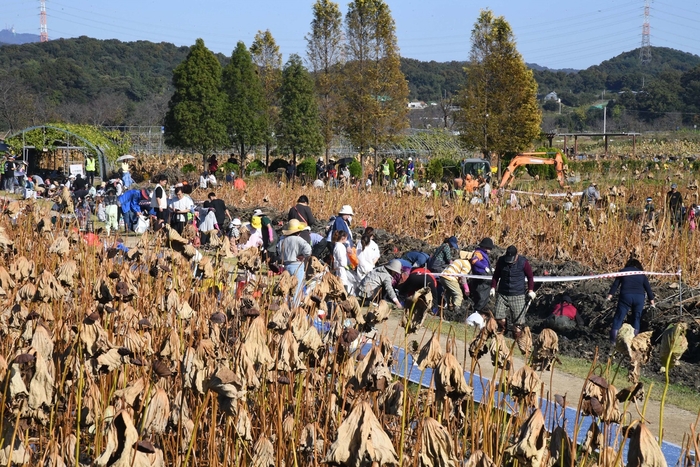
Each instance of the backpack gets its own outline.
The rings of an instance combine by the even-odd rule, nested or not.
[[[332,252],[329,247],[333,243],[329,243],[325,237],[312,247],[312,251],[311,255],[328,264],[332,263]]]
[[[445,264],[442,265],[442,269],[438,270],[435,270],[435,263],[437,258],[443,250],[445,248],[451,248],[447,243],[443,243],[442,245],[438,247],[428,260],[426,264],[426,268],[430,271],[436,273],[440,273],[445,269],[447,265]]]

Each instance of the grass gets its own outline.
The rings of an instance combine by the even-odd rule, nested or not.
[[[666,403],[691,412],[695,414],[700,406],[700,393],[693,388],[680,384],[669,384]],[[584,379],[588,376],[591,364],[590,360],[563,355],[558,355],[561,363],[556,365],[557,371],[580,378]],[[444,321],[442,327],[442,332],[446,334],[451,326],[458,340],[464,341],[465,332],[468,339],[474,337],[474,329],[462,323]],[[627,385],[628,369],[622,364],[615,379],[615,386],[621,388]],[[664,381],[660,374],[658,378],[651,378],[643,375],[639,380],[644,383],[647,392],[651,382],[658,388]],[[425,322],[425,327],[432,331],[436,331],[441,319],[434,317],[428,317]],[[651,394],[651,400],[660,401],[662,393],[655,389]],[[506,339],[510,346],[512,339]],[[614,361],[615,367],[618,361]]]

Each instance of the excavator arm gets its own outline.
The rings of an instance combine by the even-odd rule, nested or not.
[[[554,158],[536,157],[548,154],[543,152],[523,153],[516,155],[505,170],[503,177],[499,186],[499,188],[505,188],[514,180],[514,173],[517,168],[526,165],[554,165],[557,173],[557,178],[559,183],[562,188],[565,188],[564,165],[563,158],[560,152],[557,152]]]

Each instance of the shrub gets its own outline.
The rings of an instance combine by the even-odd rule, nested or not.
[[[443,167],[441,159],[434,158],[429,161],[426,171],[426,176],[428,180],[437,182],[442,179],[443,173]]]
[[[273,160],[268,169],[268,172],[275,172],[279,169],[281,168],[286,169],[287,165],[289,164],[287,160],[280,158],[276,158],[278,159]]]
[[[348,168],[352,177],[359,178],[362,176],[362,166],[360,162],[356,160],[353,160],[348,166]]]
[[[443,157],[444,158],[436,158],[439,160],[443,170],[443,176],[448,177],[456,178],[460,176],[461,169],[460,168],[459,161],[451,158],[447,158]]]
[[[226,175],[233,171],[234,172],[239,175],[240,175],[239,170],[239,165],[237,164],[227,162],[221,165],[220,165],[217,171],[221,173],[221,174],[225,176]]]
[[[388,159],[389,168],[390,172],[390,178],[393,180],[395,177],[396,172],[395,167],[395,163],[393,159]]]
[[[306,174],[309,178],[315,179],[316,175],[316,161],[313,157],[309,157],[304,159],[301,163],[298,164],[297,169],[297,174]]]
[[[543,104],[542,108],[547,111],[557,111],[559,107],[559,105],[556,101],[552,100],[548,100]]]
[[[250,174],[251,173],[256,172],[265,171],[265,166],[263,162],[257,159],[252,161],[246,166],[246,172]]]
[[[190,163],[187,163],[189,164],[185,164],[181,169],[181,172],[184,174],[188,174],[190,173],[197,172],[197,170],[196,166]]]

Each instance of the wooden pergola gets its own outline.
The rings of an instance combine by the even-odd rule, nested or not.
[[[574,137],[574,154],[578,154],[577,140],[579,136],[598,137],[603,137],[604,139],[605,155],[608,156],[608,137],[613,136],[620,137],[618,136],[631,137],[632,139],[632,152],[633,157],[636,157],[636,137],[641,135],[641,133],[560,133],[556,136],[564,136],[564,144],[565,148],[568,148],[568,137]]]

